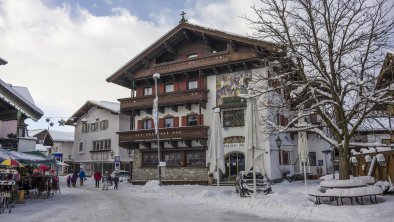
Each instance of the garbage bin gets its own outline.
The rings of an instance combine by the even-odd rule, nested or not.
[[[25,202],[25,198],[24,200],[25,194],[25,190],[19,190],[18,197],[18,201],[16,203],[20,204],[24,204]]]

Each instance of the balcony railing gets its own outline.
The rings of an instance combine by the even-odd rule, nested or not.
[[[194,89],[190,90],[187,90],[169,93],[159,94],[159,107],[168,106],[188,104],[194,104],[207,101],[207,97],[208,91],[207,89]],[[119,99],[121,106],[121,110],[133,109],[137,109],[152,108],[155,95],[150,96],[132,97]]]
[[[159,128],[159,134],[160,140],[206,140],[208,137],[208,132],[209,126],[188,126],[186,127],[164,128]],[[138,130],[130,131],[118,132],[119,136],[119,143],[126,142],[141,142],[154,141],[156,138],[155,129],[150,129],[148,130]]]

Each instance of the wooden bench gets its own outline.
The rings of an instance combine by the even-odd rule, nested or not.
[[[330,198],[330,202],[335,201],[336,201],[337,205],[339,205],[339,201],[337,200],[340,200],[342,205],[343,205],[343,198],[349,198],[351,202],[352,206],[353,204],[353,199],[355,199],[358,204],[364,205],[363,197],[369,197],[371,204],[377,204],[377,200],[376,196],[381,194],[382,196],[383,192],[380,187],[372,186],[364,186],[362,187],[358,187],[348,188],[350,187],[342,188],[335,188],[327,190],[325,191],[327,192],[313,193],[309,194],[310,196],[315,197],[315,204],[321,204],[321,198]]]

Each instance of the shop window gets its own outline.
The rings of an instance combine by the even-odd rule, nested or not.
[[[243,109],[241,110],[235,110],[227,111],[223,111],[223,126],[226,127],[235,127],[244,126],[244,111]]]
[[[188,89],[197,89],[198,87],[198,83],[195,79],[194,81],[188,81]]]
[[[173,121],[174,123],[174,118],[172,117],[166,117],[164,121],[165,123],[165,128],[169,128],[174,127]]]
[[[144,96],[152,95],[152,87],[145,87],[144,90]]]
[[[206,164],[206,158],[205,151],[193,151],[195,152],[190,151],[188,152],[187,153],[187,166],[205,166]]]
[[[167,166],[182,166],[183,164],[182,157],[182,153],[180,152],[165,152],[164,155],[164,161],[165,161]]]
[[[174,92],[174,84],[168,84],[166,85],[165,86],[165,91],[166,93],[170,92]]]
[[[191,115],[187,116],[187,125],[189,126],[193,126],[198,125],[198,116],[196,115]]]
[[[143,152],[142,155],[142,165],[145,166],[157,166],[158,164],[158,157],[157,152]]]
[[[152,119],[147,119],[143,120],[143,129],[151,129],[152,127]]]
[[[316,160],[316,152],[309,152],[309,162],[310,166],[316,166],[317,161]]]

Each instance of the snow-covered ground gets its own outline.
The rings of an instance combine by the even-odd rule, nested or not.
[[[251,198],[240,198],[235,192],[233,187],[223,187],[190,185],[178,186],[158,186],[157,181],[153,181],[144,186],[134,186],[128,183],[123,183],[119,186],[119,190],[112,190],[104,191],[100,188],[94,188],[93,179],[89,178],[84,187],[68,188],[62,182],[62,193],[56,195],[51,199],[44,200],[38,199],[28,199],[25,204],[16,205],[11,214],[0,214],[0,221],[112,221],[202,221],[324,221],[369,221],[394,222],[394,196],[382,196],[378,197],[379,204],[369,205],[346,205],[342,206],[330,205],[315,205],[307,194],[318,187],[318,181],[309,182],[309,186],[305,188],[302,181],[290,183],[284,182],[280,184],[273,185],[273,194]],[[60,178],[64,182],[66,178]],[[369,204],[369,200],[365,201]]]

